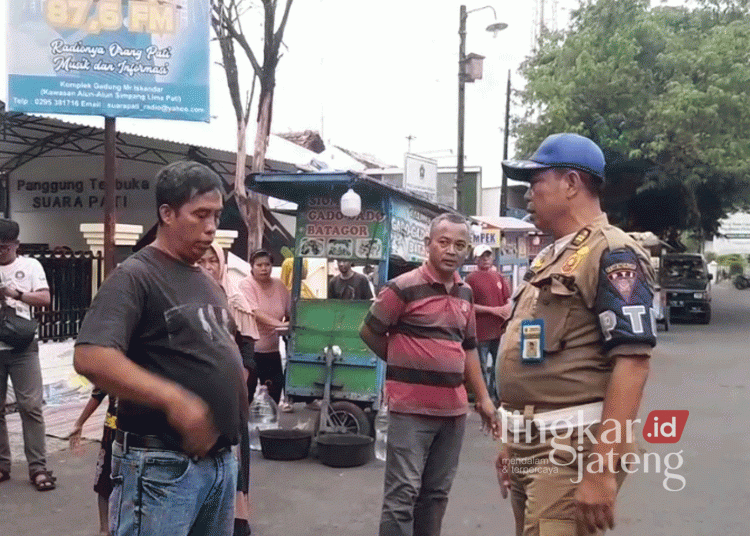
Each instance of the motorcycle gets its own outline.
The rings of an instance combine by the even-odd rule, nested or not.
[[[742,290],[750,287],[750,277],[739,274],[733,280],[733,284],[738,290]]]

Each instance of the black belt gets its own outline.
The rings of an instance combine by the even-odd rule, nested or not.
[[[457,387],[463,384],[464,380],[464,373],[455,373],[413,369],[404,367],[400,367],[389,364],[386,370],[386,379],[393,380],[405,383],[444,387]]]
[[[153,435],[142,435],[117,429],[115,437],[115,441],[120,444],[125,452],[130,448],[138,448],[158,450],[165,450],[177,452],[184,452],[180,445],[173,440]],[[230,449],[229,443],[224,437],[220,437],[216,443],[207,454],[207,456],[222,454]]]

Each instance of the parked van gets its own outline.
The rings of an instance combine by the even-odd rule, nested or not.
[[[705,259],[701,254],[685,253],[676,254],[670,253],[662,256],[659,276],[661,288],[666,292],[667,305],[670,309],[669,314],[671,319],[696,319],[701,323],[706,324],[710,323],[711,315],[711,281],[713,277],[708,271]]]

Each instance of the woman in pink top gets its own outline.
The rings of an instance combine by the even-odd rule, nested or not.
[[[250,256],[251,275],[240,282],[239,287],[248,302],[256,320],[259,337],[255,344],[255,358],[259,379],[262,385],[270,382],[269,393],[275,401],[279,402],[284,382],[279,345],[280,336],[287,331],[291,301],[289,292],[280,279],[271,277],[272,259],[271,254],[264,250],[258,250]],[[255,385],[247,387],[254,392]]]
[[[242,357],[246,381],[255,387],[257,380],[256,367],[253,358],[253,342],[257,335],[257,328],[252,317],[252,313],[244,297],[240,295],[229,280],[224,250],[214,241],[202,257],[197,263],[206,270],[222,288],[227,295],[231,313],[238,327],[236,338]],[[235,510],[234,536],[249,536],[251,532],[249,525],[249,479],[250,451],[248,430],[247,426],[242,426],[241,431],[241,440],[237,454],[239,464]]]

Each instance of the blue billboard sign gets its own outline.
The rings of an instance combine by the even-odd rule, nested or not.
[[[15,0],[10,3],[7,34],[8,68],[8,110],[36,113],[51,113],[206,121],[210,118],[209,97],[209,0]]]

